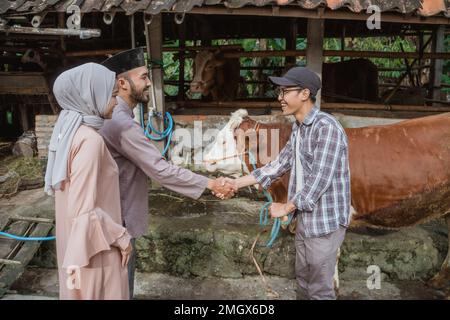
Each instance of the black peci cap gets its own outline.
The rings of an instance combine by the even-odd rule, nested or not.
[[[138,47],[138,48],[127,50],[119,53],[105,60],[101,64],[106,67],[110,70],[116,73],[116,76],[127,71],[140,67],[145,66],[146,64],[144,53],[144,47]]]
[[[297,86],[303,88],[309,89],[312,96],[315,96],[321,87],[321,81],[319,77],[316,73],[305,67],[293,67],[286,72],[284,76],[280,77],[269,77],[270,81],[276,85],[281,86]]]

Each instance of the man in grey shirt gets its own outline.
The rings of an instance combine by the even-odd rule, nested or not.
[[[194,199],[198,199],[207,187],[215,193],[231,197],[234,193],[230,185],[224,183],[222,179],[212,180],[208,178],[171,164],[164,159],[160,152],[144,134],[143,128],[133,120],[133,108],[139,103],[147,103],[149,99],[149,92],[150,82],[142,48],[136,48],[118,54],[104,61],[103,65],[116,73],[117,79],[117,98],[118,104],[114,109],[111,119],[105,121],[104,125],[99,132],[103,137],[111,154],[117,163],[119,170],[119,176],[122,216],[125,227],[133,238],[132,242],[134,247],[134,239],[145,234],[148,229],[148,176],[166,188]],[[128,266],[130,285],[130,299],[133,295],[134,285],[134,275],[136,254],[134,249]]]

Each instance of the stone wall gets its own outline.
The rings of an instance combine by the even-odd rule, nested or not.
[[[259,220],[258,212],[263,203],[261,194],[240,192],[239,197],[224,201],[219,201],[207,194],[198,200],[192,200],[169,191],[150,189],[149,227],[148,232],[137,240],[137,271],[148,274],[163,274],[188,279],[203,278],[226,279],[240,279],[250,276],[259,276],[250,254],[250,249],[256,237],[264,229],[258,224]],[[378,266],[382,275],[383,284],[401,280],[416,280],[427,281],[438,272],[447,252],[447,228],[442,218],[423,225],[394,231],[359,230],[353,229],[348,231],[341,249],[341,256],[339,262],[340,280],[355,281],[365,286],[366,281],[370,274],[367,270],[369,266]],[[262,234],[254,252],[255,258],[266,275],[289,279],[295,279],[294,267],[295,257],[294,236],[283,229],[271,249],[264,246],[268,238],[268,232]],[[12,214],[26,215],[27,211],[45,213],[44,217],[52,217],[53,201],[41,194],[42,198],[31,205],[18,205],[15,209],[9,208],[8,212]],[[56,268],[55,242],[47,242],[42,244],[31,265],[48,268]]]

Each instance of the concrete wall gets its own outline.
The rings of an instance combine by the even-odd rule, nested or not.
[[[175,129],[182,128],[190,130],[193,130],[195,121],[201,121],[202,129],[204,131],[213,128],[221,129],[228,121],[230,116],[210,115],[179,115],[174,117],[175,125]],[[38,143],[38,154],[41,159],[47,157],[47,150],[54,124],[55,124],[57,117],[56,115],[37,115],[35,119],[36,123],[36,135]],[[334,114],[344,127],[359,127],[371,125],[391,124],[399,121],[402,119],[397,119],[377,118],[367,117],[349,116],[341,114]],[[279,114],[273,114],[275,115],[253,116],[251,118],[260,122],[263,123],[286,122],[287,124],[291,123],[294,119],[293,117],[285,117]],[[193,150],[196,146],[197,142],[192,142]],[[205,147],[204,143],[202,143],[202,147]]]
[[[48,147],[53,129],[55,123],[57,119],[57,115],[36,115],[35,119],[36,123],[36,135],[38,143],[38,154],[40,158],[47,158]],[[229,121],[229,116],[200,116],[180,115],[178,116],[174,116],[175,125],[175,129],[180,128],[184,128],[193,129],[194,125],[194,121],[201,121],[203,130],[206,130],[210,128],[221,128]],[[263,122],[280,122],[287,121],[286,118],[274,115],[268,116],[252,116],[253,119]]]

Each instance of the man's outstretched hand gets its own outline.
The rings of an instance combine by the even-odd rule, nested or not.
[[[234,179],[228,178],[220,177],[214,180],[209,180],[208,184],[208,188],[211,190],[212,194],[221,199],[228,199],[234,196],[234,194],[238,191],[238,187],[237,184]]]

